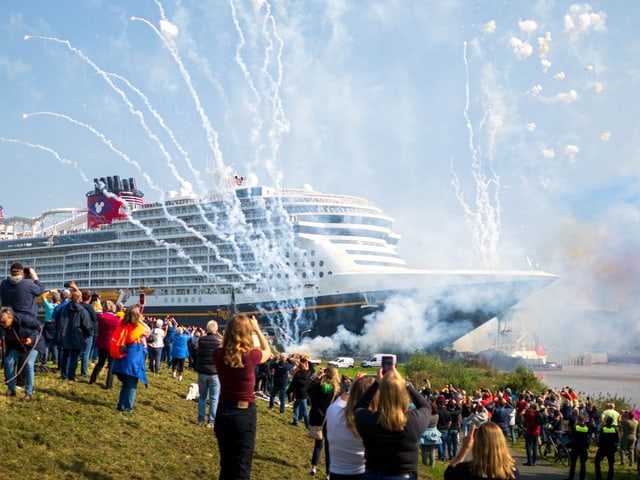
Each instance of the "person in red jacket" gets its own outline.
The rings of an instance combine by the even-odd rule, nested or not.
[[[92,372],[89,383],[92,384],[96,383],[97,378],[106,362],[107,364],[107,378],[105,386],[107,389],[111,389],[113,385],[112,364],[113,359],[109,353],[109,346],[112,335],[121,322],[120,318],[115,315],[115,304],[111,301],[106,301],[104,311],[98,314],[97,318],[98,324],[98,335],[96,341],[96,346],[98,350],[98,361]]]
[[[538,444],[543,422],[542,416],[536,403],[533,401],[523,415],[525,428],[525,443],[527,458],[527,462],[523,465],[531,466],[535,466],[537,459]]]

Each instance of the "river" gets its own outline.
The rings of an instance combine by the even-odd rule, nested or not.
[[[536,372],[537,376],[551,388],[558,391],[565,386],[571,386],[581,399],[591,395],[597,398],[601,396],[622,397],[633,407],[640,408],[640,364],[620,363],[609,363],[584,366],[565,366],[560,370]]]

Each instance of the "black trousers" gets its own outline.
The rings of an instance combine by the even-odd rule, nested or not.
[[[220,471],[219,480],[249,480],[251,476],[252,461],[255,443],[257,421],[255,403],[249,403],[247,408],[238,408],[237,402],[221,401],[218,404],[214,425],[214,429],[218,442],[220,454]]]
[[[615,458],[616,450],[612,449],[608,450],[598,449],[594,459],[595,463],[595,470],[596,480],[602,480],[601,461],[606,457],[608,464],[608,469],[607,480],[613,480],[614,476],[614,472]]]

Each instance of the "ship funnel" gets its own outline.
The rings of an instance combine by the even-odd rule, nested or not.
[[[144,194],[136,189],[136,181],[134,177],[126,178],[122,178],[119,176],[115,175],[106,177],[94,178],[94,189],[86,194],[87,198],[87,224],[89,229],[94,229],[104,225],[109,225],[115,220],[122,220],[127,218],[127,212],[145,204],[143,198]],[[131,207],[128,209],[122,208],[125,203]]]

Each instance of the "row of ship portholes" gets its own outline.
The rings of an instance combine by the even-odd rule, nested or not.
[[[196,297],[183,297],[177,296],[179,297],[171,297],[169,298],[165,297],[164,299],[164,303],[167,304],[173,304],[178,303],[178,304],[182,303],[187,304],[203,304],[203,300],[201,296],[196,299]]]

